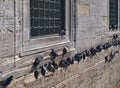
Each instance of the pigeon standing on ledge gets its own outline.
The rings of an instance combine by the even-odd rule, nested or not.
[[[105,56],[105,63],[108,62],[109,58],[109,56]]]
[[[115,33],[113,36],[113,39],[117,39],[118,37],[117,33],[116,35]]]
[[[101,52],[103,50],[103,46],[102,45],[98,45],[96,48],[97,52]]]
[[[50,54],[52,62],[53,60],[54,62],[55,58],[59,55],[54,51],[56,50],[52,49]]]
[[[35,67],[42,61],[43,57],[42,56],[38,56],[37,58],[36,56],[35,62],[33,64]]]
[[[79,62],[80,62],[80,61],[82,58],[82,53],[77,53],[76,55],[75,53],[74,60]]]
[[[52,64],[55,69],[59,69],[58,68],[57,62],[56,64],[54,60],[52,63]]]
[[[34,74],[35,79],[38,79],[39,73],[39,72],[40,71],[36,70],[35,69]]]
[[[63,50],[62,56],[63,58],[66,53],[67,55],[68,50],[67,52],[67,48],[66,46]]]
[[[90,50],[92,56],[96,55],[97,51],[96,49],[92,48]]]
[[[39,67],[39,70],[41,70],[41,75],[44,76],[45,76],[47,64],[43,64],[43,65]]]
[[[41,61],[42,61],[43,57],[39,55],[40,56],[37,56],[34,62],[32,67],[31,72],[35,71],[37,68],[37,67]]]
[[[11,76],[9,77],[4,80],[0,82],[0,88],[5,88],[10,84],[13,79],[13,76]]]
[[[54,74],[55,70],[51,62],[49,62],[47,68],[46,66],[47,71],[52,72],[53,72]]]
[[[65,68],[69,66],[69,63],[64,60],[61,60],[59,64],[60,67]]]
[[[70,64],[74,64],[74,60],[72,56],[71,58],[68,57],[66,61]]]
[[[65,35],[65,33],[66,35],[65,30],[61,30],[59,33],[59,34],[61,37]]]

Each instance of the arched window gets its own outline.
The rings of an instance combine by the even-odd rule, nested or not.
[[[64,21],[65,17],[65,0],[30,0],[30,15],[31,31],[30,33],[31,37],[42,36],[44,35],[57,34],[62,30],[65,30],[65,19]]]

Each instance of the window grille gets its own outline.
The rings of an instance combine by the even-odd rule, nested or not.
[[[118,0],[110,0],[109,11],[109,22],[110,30],[118,30]]]
[[[31,37],[46,35],[54,34],[58,34],[61,30],[65,30],[64,26],[65,28],[65,1],[63,0],[30,0],[30,11],[31,27]]]

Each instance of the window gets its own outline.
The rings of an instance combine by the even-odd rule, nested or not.
[[[114,31],[118,30],[118,0],[110,0],[109,7],[109,29],[113,31]]]
[[[43,35],[58,34],[60,31],[66,29],[64,28],[65,26],[65,13],[64,15],[65,11],[64,13],[65,9],[65,0],[30,0],[30,11],[31,27],[31,31],[30,33],[31,37],[41,36]]]

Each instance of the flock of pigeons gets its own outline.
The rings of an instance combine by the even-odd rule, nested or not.
[[[73,65],[75,61],[80,62],[82,59],[83,61],[87,58],[85,57],[90,57],[96,55],[96,54],[101,52],[102,50],[106,50],[113,46],[117,46],[120,45],[120,40],[116,38],[118,38],[118,36],[117,34],[113,35],[113,37],[112,41],[110,41],[102,45],[102,44],[99,45],[95,47],[92,47],[91,49],[80,52],[71,57],[69,57],[66,59],[61,59],[61,60],[58,65],[55,61],[56,57],[58,57],[58,55],[54,49],[52,49],[50,53],[51,61],[45,64],[42,64],[40,67],[39,65],[43,58],[42,56],[37,56],[33,64],[32,68],[32,72],[34,72],[34,76],[37,80],[40,73],[41,73],[42,76],[46,76],[45,75],[47,71],[49,72],[53,72],[54,74],[55,70],[57,70],[59,67],[64,68],[65,68],[71,65],[72,63]],[[11,82],[13,78],[13,76],[11,76],[9,77],[4,80],[0,82],[0,88],[6,88]],[[119,51],[111,51],[110,55],[106,56],[105,57],[105,63],[107,63],[108,61],[108,63],[112,61],[112,60]],[[68,51],[66,46],[64,49],[63,47],[62,58],[67,54]]]
[[[51,58],[51,61],[47,63],[42,65],[39,67],[37,67],[43,58],[43,57],[40,56],[36,58],[34,64],[33,62],[33,66],[37,69],[34,69],[34,76],[37,80],[40,72],[44,77],[47,71],[49,72],[53,72],[54,74],[55,70],[57,70],[59,67],[64,68],[65,68],[72,64],[74,64],[75,61],[80,62],[82,60],[84,61],[86,58],[87,57],[93,56],[97,54],[98,52],[99,54],[102,50],[106,50],[113,46],[117,46],[120,45],[120,40],[116,39],[118,38],[118,35],[116,34],[114,35],[113,36],[113,40],[106,43],[102,45],[103,44],[101,44],[94,48],[93,46],[90,50],[86,50],[78,53],[71,57],[69,57],[66,59],[61,59],[61,60],[58,65],[55,61],[55,58],[59,55],[54,51],[56,50],[52,49],[50,54]],[[110,55],[106,56],[105,57],[105,63],[108,62],[108,63],[112,61],[112,60],[119,51],[111,51]],[[66,53],[67,55],[67,49],[66,46],[63,50],[62,57],[63,58]]]

